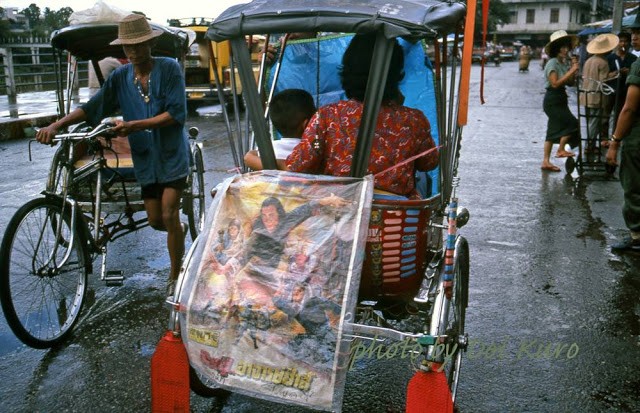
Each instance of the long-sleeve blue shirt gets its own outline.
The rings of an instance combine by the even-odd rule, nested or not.
[[[186,107],[185,80],[179,65],[175,60],[168,58],[154,58],[154,64],[150,75],[149,92],[149,100],[147,104],[134,81],[135,77],[133,64],[123,65],[112,72],[98,93],[82,106],[90,124],[97,125],[103,118],[114,115],[119,109],[124,120],[129,121],[151,118],[167,111],[177,123],[167,126],[134,132],[129,135],[129,139],[136,178],[141,186],[157,183],[165,183],[186,177],[189,172],[189,145],[184,126],[186,119]]]

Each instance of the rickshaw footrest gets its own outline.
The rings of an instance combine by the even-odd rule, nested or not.
[[[106,272],[106,274],[104,280],[107,286],[119,286],[123,285],[124,278],[123,271],[121,270],[110,270]]]

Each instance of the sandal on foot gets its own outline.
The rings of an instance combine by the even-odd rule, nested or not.
[[[561,152],[557,153],[555,157],[558,158],[573,157],[576,155],[572,152],[564,151],[566,152]]]
[[[560,168],[554,165],[549,165],[551,166],[541,166],[541,170],[545,171],[556,172],[560,172],[561,170]]]

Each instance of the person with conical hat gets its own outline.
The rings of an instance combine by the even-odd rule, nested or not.
[[[120,109],[123,121],[117,121],[113,131],[120,136],[128,136],[136,178],[142,188],[142,194],[149,225],[155,229],[167,232],[167,245],[171,266],[167,291],[172,294],[171,283],[177,279],[184,250],[185,225],[180,222],[179,210],[180,200],[190,169],[190,158],[188,138],[184,127],[187,115],[186,104],[185,79],[179,64],[175,59],[163,57],[152,57],[151,51],[154,40],[162,34],[162,30],[152,28],[144,15],[131,13],[118,23],[118,35],[111,45],[122,45],[124,53],[130,62],[115,69],[107,78],[101,88],[90,100],[59,120],[37,132],[36,139],[42,143],[49,143],[62,128],[86,121],[92,125],[97,125],[106,117],[114,115]]]
[[[619,40],[616,35],[609,33],[598,35],[587,44],[587,52],[591,55],[585,63],[582,74],[582,82],[579,95],[579,104],[585,108],[587,119],[587,146],[585,150],[587,154],[594,153],[597,149],[598,136],[602,136],[605,141],[608,134],[608,113],[606,109],[612,96],[603,92],[603,87],[607,81],[616,75],[616,71],[610,71],[607,56],[613,50],[617,47]]]
[[[543,109],[548,118],[547,131],[544,145],[543,160],[541,167],[542,171],[560,172],[560,168],[550,162],[551,151],[554,144],[559,144],[555,157],[569,157],[574,156],[573,152],[566,150],[567,143],[572,147],[576,147],[580,140],[580,130],[578,121],[569,108],[566,87],[574,85],[577,72],[579,68],[577,58],[569,59],[568,54],[577,44],[577,36],[568,34],[562,29],[551,34],[549,43],[545,46],[544,50],[551,58],[544,67],[545,77],[545,94],[543,102]]]
[[[631,65],[626,81],[628,88],[624,105],[618,117],[615,129],[611,136],[606,158],[607,163],[614,167],[619,164],[619,177],[624,196],[624,202],[622,208],[622,214],[626,225],[629,230],[629,235],[622,240],[612,245],[611,250],[615,252],[640,251],[640,122],[637,117],[640,112],[640,58]],[[630,27],[632,31],[632,45],[635,37],[636,44],[640,44],[640,22],[637,17],[635,22]]]

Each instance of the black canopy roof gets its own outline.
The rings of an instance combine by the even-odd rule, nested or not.
[[[419,0],[255,0],[250,3],[232,6],[215,19],[208,29],[207,37],[218,42],[243,35],[258,34],[298,32],[330,32],[363,33],[375,31],[381,31],[389,38],[401,36],[407,38],[430,38],[453,32],[466,14],[466,5],[463,1]]]
[[[118,45],[113,46],[109,43],[117,38],[118,32],[118,23],[92,23],[69,26],[53,32],[51,38],[51,44],[55,48],[69,51],[73,55],[81,59],[95,59],[99,60],[106,57],[125,57],[122,46]],[[152,52],[154,56],[180,57],[188,48],[188,36],[185,31],[175,28],[150,23],[152,29],[162,30],[162,34],[158,37]]]

